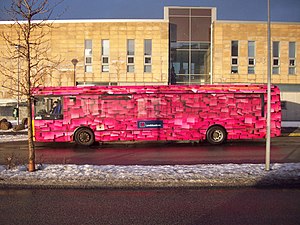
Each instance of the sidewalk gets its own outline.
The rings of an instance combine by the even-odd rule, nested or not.
[[[282,132],[281,135],[282,136],[299,137],[300,137],[300,127],[282,127],[281,132]]]
[[[281,136],[287,136],[300,137],[300,121],[282,121],[282,127],[281,132],[282,132]]]
[[[63,165],[39,165],[36,172],[29,173],[25,166],[20,166],[13,169],[8,169],[0,165],[0,187],[18,187],[29,188],[33,187],[54,188],[154,188],[177,187],[260,187],[284,187],[299,188],[300,184],[300,163],[288,163],[280,164],[276,163],[271,165],[271,171],[265,171],[265,164],[209,164],[187,165],[138,166],[140,165],[127,166],[109,165],[104,166],[84,165],[73,165],[69,164]]]

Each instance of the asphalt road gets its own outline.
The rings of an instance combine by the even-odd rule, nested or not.
[[[176,225],[174,224],[219,225],[237,224],[246,225],[269,225],[294,225],[299,224],[300,218],[300,189],[294,189],[182,189],[138,190],[45,190],[38,189],[16,190],[11,189],[9,190],[0,189],[0,217],[1,225],[36,224],[58,224],[62,225],[67,224],[77,225],[92,224],[114,224],[112,225],[120,224],[124,225],[131,224]]]
[[[118,144],[107,144],[89,147],[83,147],[70,143],[38,143],[36,149],[36,156],[37,162],[45,163],[64,164],[83,164],[106,165],[110,164],[117,165],[163,165],[186,164],[219,163],[264,163],[265,157],[265,140],[257,140],[255,141],[247,141],[229,142],[220,146],[213,146],[206,143],[192,144],[194,143],[178,143],[164,142],[140,143],[130,144],[126,143]],[[300,162],[300,137],[280,137],[272,139],[271,158],[271,162],[285,163],[296,162]],[[14,161],[18,163],[27,162],[27,144],[24,140],[23,142],[14,142],[0,143],[0,164],[6,164],[6,159],[13,155]]]

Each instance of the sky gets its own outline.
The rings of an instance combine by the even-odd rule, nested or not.
[[[56,8],[52,16],[55,17],[62,14],[59,19],[163,19],[163,6],[187,6],[210,7],[217,7],[217,19],[222,20],[262,21],[267,21],[267,0],[108,0],[65,0]],[[271,21],[294,22],[300,22],[300,0],[270,0],[271,10]],[[5,7],[9,7],[11,0],[0,0],[0,20],[9,20],[9,18],[3,11]],[[50,0],[51,3],[61,1],[59,0]]]

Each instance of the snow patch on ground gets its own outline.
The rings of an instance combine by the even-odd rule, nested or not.
[[[124,166],[108,165],[104,166],[82,165],[43,165],[35,172],[29,173],[24,166],[20,166],[13,169],[7,170],[4,165],[0,166],[0,184],[12,184],[49,185],[51,186],[68,185],[80,187],[84,186],[109,187],[126,187],[130,186],[139,187],[149,186],[153,187],[170,186],[243,186],[273,184],[283,183],[296,184],[300,184],[300,163],[287,163],[283,164],[272,164],[272,171],[265,171],[264,164],[228,164],[188,165],[177,165],[173,166],[169,165],[157,166]]]
[[[14,136],[14,134],[6,135],[0,135],[0,143],[3,142],[19,141],[24,141],[28,139],[28,135],[26,134],[20,134],[16,133]]]

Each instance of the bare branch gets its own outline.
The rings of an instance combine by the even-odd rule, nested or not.
[[[56,69],[62,60],[49,57],[49,40],[48,36],[54,24],[47,22],[52,14],[55,7],[63,1],[60,1],[52,6],[49,4],[49,0],[12,0],[11,6],[6,12],[14,23],[8,26],[9,33],[2,32],[0,35],[5,41],[7,50],[6,52],[1,52],[0,69],[0,73],[4,79],[2,84],[2,87],[14,93],[22,93],[27,98],[28,122],[28,135],[29,157],[29,171],[35,171],[35,155],[32,128],[32,111],[31,104],[32,102],[31,89],[45,82],[46,77],[51,75],[52,71]]]

